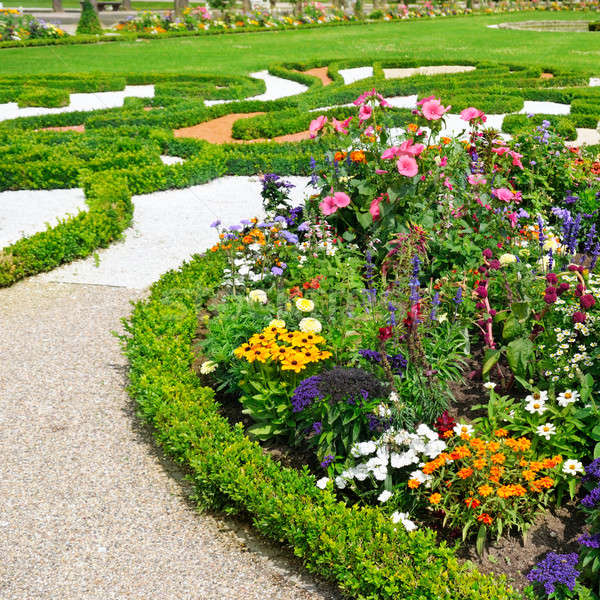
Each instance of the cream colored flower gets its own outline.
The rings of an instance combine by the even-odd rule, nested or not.
[[[302,319],[299,324],[299,330],[305,333],[320,333],[322,330],[322,326],[319,320],[312,318],[308,317]]]
[[[517,258],[514,254],[506,253],[499,257],[499,261],[502,266],[503,266],[516,262]]]
[[[268,300],[266,292],[262,290],[252,290],[248,295],[248,299],[253,302],[259,302],[263,304],[266,304]]]
[[[213,372],[217,369],[218,365],[219,364],[211,360],[210,360],[203,362],[200,368],[200,373],[204,375],[209,374]]]
[[[282,319],[275,319],[271,320],[268,326],[271,327],[279,328],[284,329],[286,328],[286,324],[284,320]]]
[[[311,312],[314,308],[314,301],[304,298],[296,298],[295,305],[298,310],[302,312]]]

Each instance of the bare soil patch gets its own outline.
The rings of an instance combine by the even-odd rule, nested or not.
[[[304,71],[304,73],[317,77],[320,79],[324,86],[330,85],[333,81],[328,74],[328,67],[317,67]]]

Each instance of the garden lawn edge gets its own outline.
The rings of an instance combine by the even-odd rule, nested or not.
[[[219,286],[223,265],[222,259],[217,253],[195,257],[176,271],[170,271],[152,286],[148,299],[137,303],[129,319],[123,321],[127,333],[121,339],[129,363],[130,393],[138,406],[140,416],[152,425],[155,437],[166,453],[187,468],[195,485],[195,498],[200,508],[247,514],[260,533],[292,548],[308,570],[336,583],[345,596],[361,600],[468,600],[515,600],[522,597],[508,586],[504,578],[484,575],[457,560],[454,550],[443,543],[437,545],[433,531],[426,529],[408,533],[377,508],[348,506],[337,500],[331,491],[317,489],[314,475],[282,466],[246,437],[241,424],[232,426],[221,414],[212,389],[204,386],[192,371],[193,345],[198,323],[198,312]]]
[[[111,242],[118,238],[131,221],[133,213],[133,208],[126,178],[113,174],[102,174],[84,178],[83,185],[89,210],[61,221],[54,227],[24,238],[0,250],[0,287],[6,287],[25,277],[50,270],[64,263],[91,255],[98,248],[105,247]]]

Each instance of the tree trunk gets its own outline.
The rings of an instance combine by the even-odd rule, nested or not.
[[[174,8],[175,14],[177,17],[181,17],[184,9],[189,5],[189,0],[174,0]]]
[[[62,0],[52,0],[52,8],[53,12],[63,12]]]
[[[122,9],[125,10],[130,11],[131,9],[131,0],[123,0],[122,3]]]
[[[243,0],[242,5],[243,7],[243,11],[244,15],[247,15],[251,13],[252,12],[252,8],[250,0]]]

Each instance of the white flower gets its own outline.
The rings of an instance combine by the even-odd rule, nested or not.
[[[383,404],[379,404],[376,408],[376,415],[382,418],[386,418],[391,416],[391,411],[389,407],[382,403]]]
[[[472,435],[474,430],[473,426],[472,426],[468,424],[462,424],[458,423],[453,429],[454,433],[459,436],[462,435],[466,435],[470,436]]]
[[[560,244],[558,239],[556,238],[548,238],[543,245],[543,250],[547,252],[548,250],[552,249],[553,252],[555,252],[560,248]]]
[[[378,497],[378,501],[381,503],[385,503],[386,502],[391,498],[393,494],[392,492],[388,490],[384,490]]]
[[[489,382],[484,383],[483,386],[485,388],[489,390],[494,390],[496,386],[496,383],[488,381]]]
[[[369,470],[365,464],[360,464],[354,468],[352,472],[353,472],[355,478],[359,481],[363,481],[367,478],[369,474]]]
[[[395,403],[399,401],[399,399],[398,394],[394,391],[392,391],[389,396],[389,401],[393,403]]]
[[[525,408],[529,413],[533,414],[537,414],[542,415],[546,410],[546,403],[540,400],[536,400],[532,399],[531,401],[526,404]]]
[[[382,465],[380,464],[372,470],[373,475],[376,479],[380,481],[384,481],[387,477],[388,473],[386,465]]]
[[[210,360],[203,362],[200,368],[200,373],[204,375],[214,372],[217,369],[218,365],[217,363],[211,360]]]
[[[499,261],[502,266],[516,262],[517,258],[515,255],[509,253],[505,253],[507,254],[504,254],[499,257]]]
[[[305,333],[320,333],[322,330],[322,326],[319,320],[314,318],[308,317],[302,319],[299,324],[299,330]]]
[[[525,403],[529,403],[533,401],[537,401],[546,402],[548,398],[548,392],[546,391],[537,391],[529,395],[525,398]]]
[[[298,310],[302,312],[311,312],[314,308],[314,301],[304,298],[296,298],[295,305]]]
[[[253,302],[258,302],[264,304],[266,304],[268,300],[266,292],[262,290],[258,289],[259,290],[252,290],[248,295],[248,299]]]
[[[335,479],[335,484],[337,488],[341,489],[345,489],[347,484],[347,480],[343,477],[338,475]]]
[[[328,483],[331,480],[327,477],[323,477],[316,482],[316,486],[321,489],[325,489],[326,488]]]
[[[415,523],[410,519],[408,513],[404,513],[396,511],[391,515],[391,519],[393,523],[401,523],[408,532],[413,531],[418,528]]]
[[[584,469],[582,463],[576,460],[570,459],[564,462],[562,470],[564,474],[575,475],[578,473],[582,473]]]
[[[400,454],[393,452],[391,455],[390,463],[393,468],[401,468],[409,465],[418,463],[419,459],[418,455],[411,449],[406,452]]]
[[[561,407],[565,407],[572,403],[576,402],[579,398],[579,392],[572,390],[567,390],[560,394],[557,399],[558,403]]]
[[[377,449],[376,445],[374,441],[369,441],[365,442],[359,442],[356,446],[360,456],[366,456],[375,453]]]
[[[443,440],[437,439],[439,440],[434,440],[429,442],[426,446],[423,452],[428,458],[433,459],[435,458],[447,448],[446,444]]]
[[[438,440],[439,436],[437,432],[434,431],[425,424],[420,424],[415,432],[420,436],[425,437],[430,441]]]
[[[536,432],[539,436],[543,437],[547,440],[549,440],[551,436],[556,433],[556,429],[554,425],[550,423],[546,423],[537,427]]]
[[[420,482],[420,483],[424,483],[427,479],[428,476],[424,474],[422,470],[414,470],[410,475],[409,479],[414,479]]]
[[[279,328],[284,329],[286,326],[286,322],[282,319],[274,319],[272,320],[271,320],[268,326],[271,327]]]

